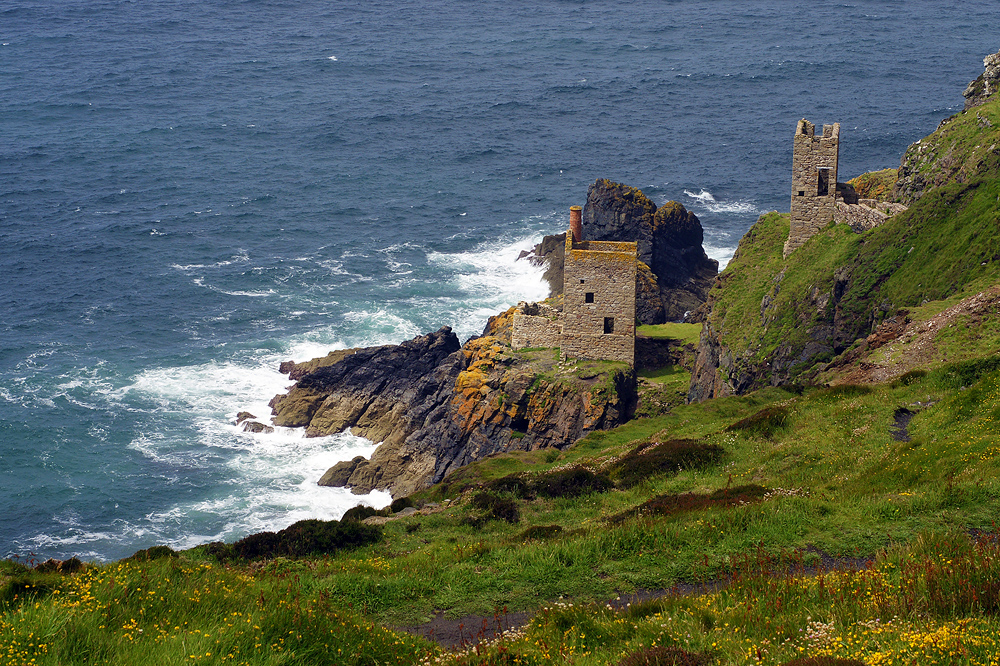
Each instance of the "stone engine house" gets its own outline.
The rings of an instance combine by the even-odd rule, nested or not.
[[[582,238],[581,207],[573,206],[570,210],[570,228],[566,235],[564,274],[564,304],[562,313],[540,304],[523,305],[513,320],[512,345],[515,349],[530,347],[559,347],[563,358],[622,361],[634,366],[636,277],[637,273],[637,246],[636,242],[587,241]]]
[[[783,251],[785,259],[834,218],[838,196],[837,177],[839,153],[840,124],[824,125],[821,136],[816,136],[814,124],[803,119],[798,122],[794,137],[790,225],[790,232]]]

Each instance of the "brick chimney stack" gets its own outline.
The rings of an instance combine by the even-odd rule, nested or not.
[[[579,206],[570,206],[570,230],[572,234],[574,242],[579,242],[583,240],[582,235],[582,208]]]

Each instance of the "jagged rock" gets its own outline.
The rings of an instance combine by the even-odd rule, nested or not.
[[[703,229],[697,217],[678,203],[672,201],[666,203],[655,212],[653,219],[653,262],[650,266],[658,279],[665,317],[671,321],[682,321],[687,313],[695,310],[705,301],[718,273],[718,262],[708,257],[703,248]]]
[[[255,421],[245,421],[243,429],[244,432],[269,434],[274,432],[274,427]]]
[[[636,280],[636,309],[635,316],[639,323],[649,325],[661,324],[666,321],[663,306],[661,299],[659,284],[656,276],[646,264],[638,261]]]
[[[962,95],[966,98],[964,109],[967,111],[983,104],[1000,88],[1000,52],[988,55],[984,59],[984,73],[970,83]]]
[[[524,259],[537,266],[546,266],[542,277],[549,286],[550,295],[562,294],[564,275],[563,270],[565,255],[565,233],[545,236],[541,243],[537,244],[531,251],[522,251],[518,259]]]
[[[35,570],[41,573],[52,573],[57,572],[65,574],[76,573],[85,567],[84,563],[78,558],[74,556],[66,560],[59,560],[51,558],[35,566]]]
[[[653,256],[653,217],[656,212],[656,206],[638,189],[604,179],[598,179],[588,188],[587,201],[582,212],[582,221],[585,239],[599,241],[621,241],[636,242],[638,249],[638,259],[655,270]]]
[[[279,366],[279,372],[283,374],[288,374],[290,379],[297,380],[306,375],[322,367],[326,367],[332,365],[349,356],[357,352],[358,348],[352,348],[348,349],[330,351],[326,356],[299,363],[292,361],[288,361],[282,362]]]
[[[241,411],[236,415],[236,419],[234,425],[238,425],[244,421],[249,420],[256,419],[257,417],[251,413],[247,411]]]
[[[637,242],[640,265],[637,277],[637,318],[641,324],[658,324],[668,320],[679,321],[703,303],[718,271],[718,262],[707,257],[703,248],[703,229],[697,217],[677,202],[669,202],[659,209],[638,189],[604,179],[599,179],[589,187],[587,201],[582,212],[583,235],[586,240]],[[546,267],[543,277],[549,285],[552,297],[562,293],[565,246],[565,233],[546,237],[529,252],[522,252],[521,258]]]
[[[519,310],[518,306],[513,306],[507,310],[496,315],[490,316],[481,336],[491,336],[496,338],[509,345],[511,341],[513,329],[513,316]]]
[[[381,443],[369,460],[340,463],[324,475],[324,483],[346,485],[359,494],[375,489],[390,490],[395,497],[406,496],[439,480],[458,467],[498,452],[567,446],[591,430],[613,427],[629,419],[636,403],[635,372],[626,365],[593,362],[601,367],[590,373],[584,365],[561,366],[555,355],[546,350],[531,355],[514,352],[496,336],[473,338],[462,349],[448,327],[399,345],[362,349],[331,366],[322,367],[300,379],[290,392],[271,401],[276,424],[306,426],[308,436],[326,435],[351,427],[353,432]]]
[[[339,462],[324,473],[317,483],[319,486],[334,487],[342,487],[346,485],[350,477],[359,465],[368,463],[367,459],[363,456],[357,456],[351,460]]]

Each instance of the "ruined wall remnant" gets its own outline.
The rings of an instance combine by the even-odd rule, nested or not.
[[[783,253],[786,258],[833,219],[836,210],[840,123],[823,126],[822,136],[815,136],[815,126],[803,118],[798,122],[794,138],[790,228],[789,236],[785,244]]]

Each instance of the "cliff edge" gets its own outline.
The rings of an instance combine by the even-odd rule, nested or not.
[[[514,351],[504,337],[504,314],[492,318],[484,335],[461,345],[449,326],[399,344],[355,350],[329,365],[316,367],[300,376],[295,386],[271,400],[274,425],[306,428],[306,436],[326,436],[347,429],[380,444],[369,461],[358,458],[338,464],[324,475],[323,485],[346,486],[359,493],[385,489],[398,498],[438,482],[458,467],[500,452],[569,446],[589,431],[613,427],[630,419],[636,403],[636,375],[626,364],[603,361],[558,361],[556,349]],[[282,364],[289,371],[302,364]]]

